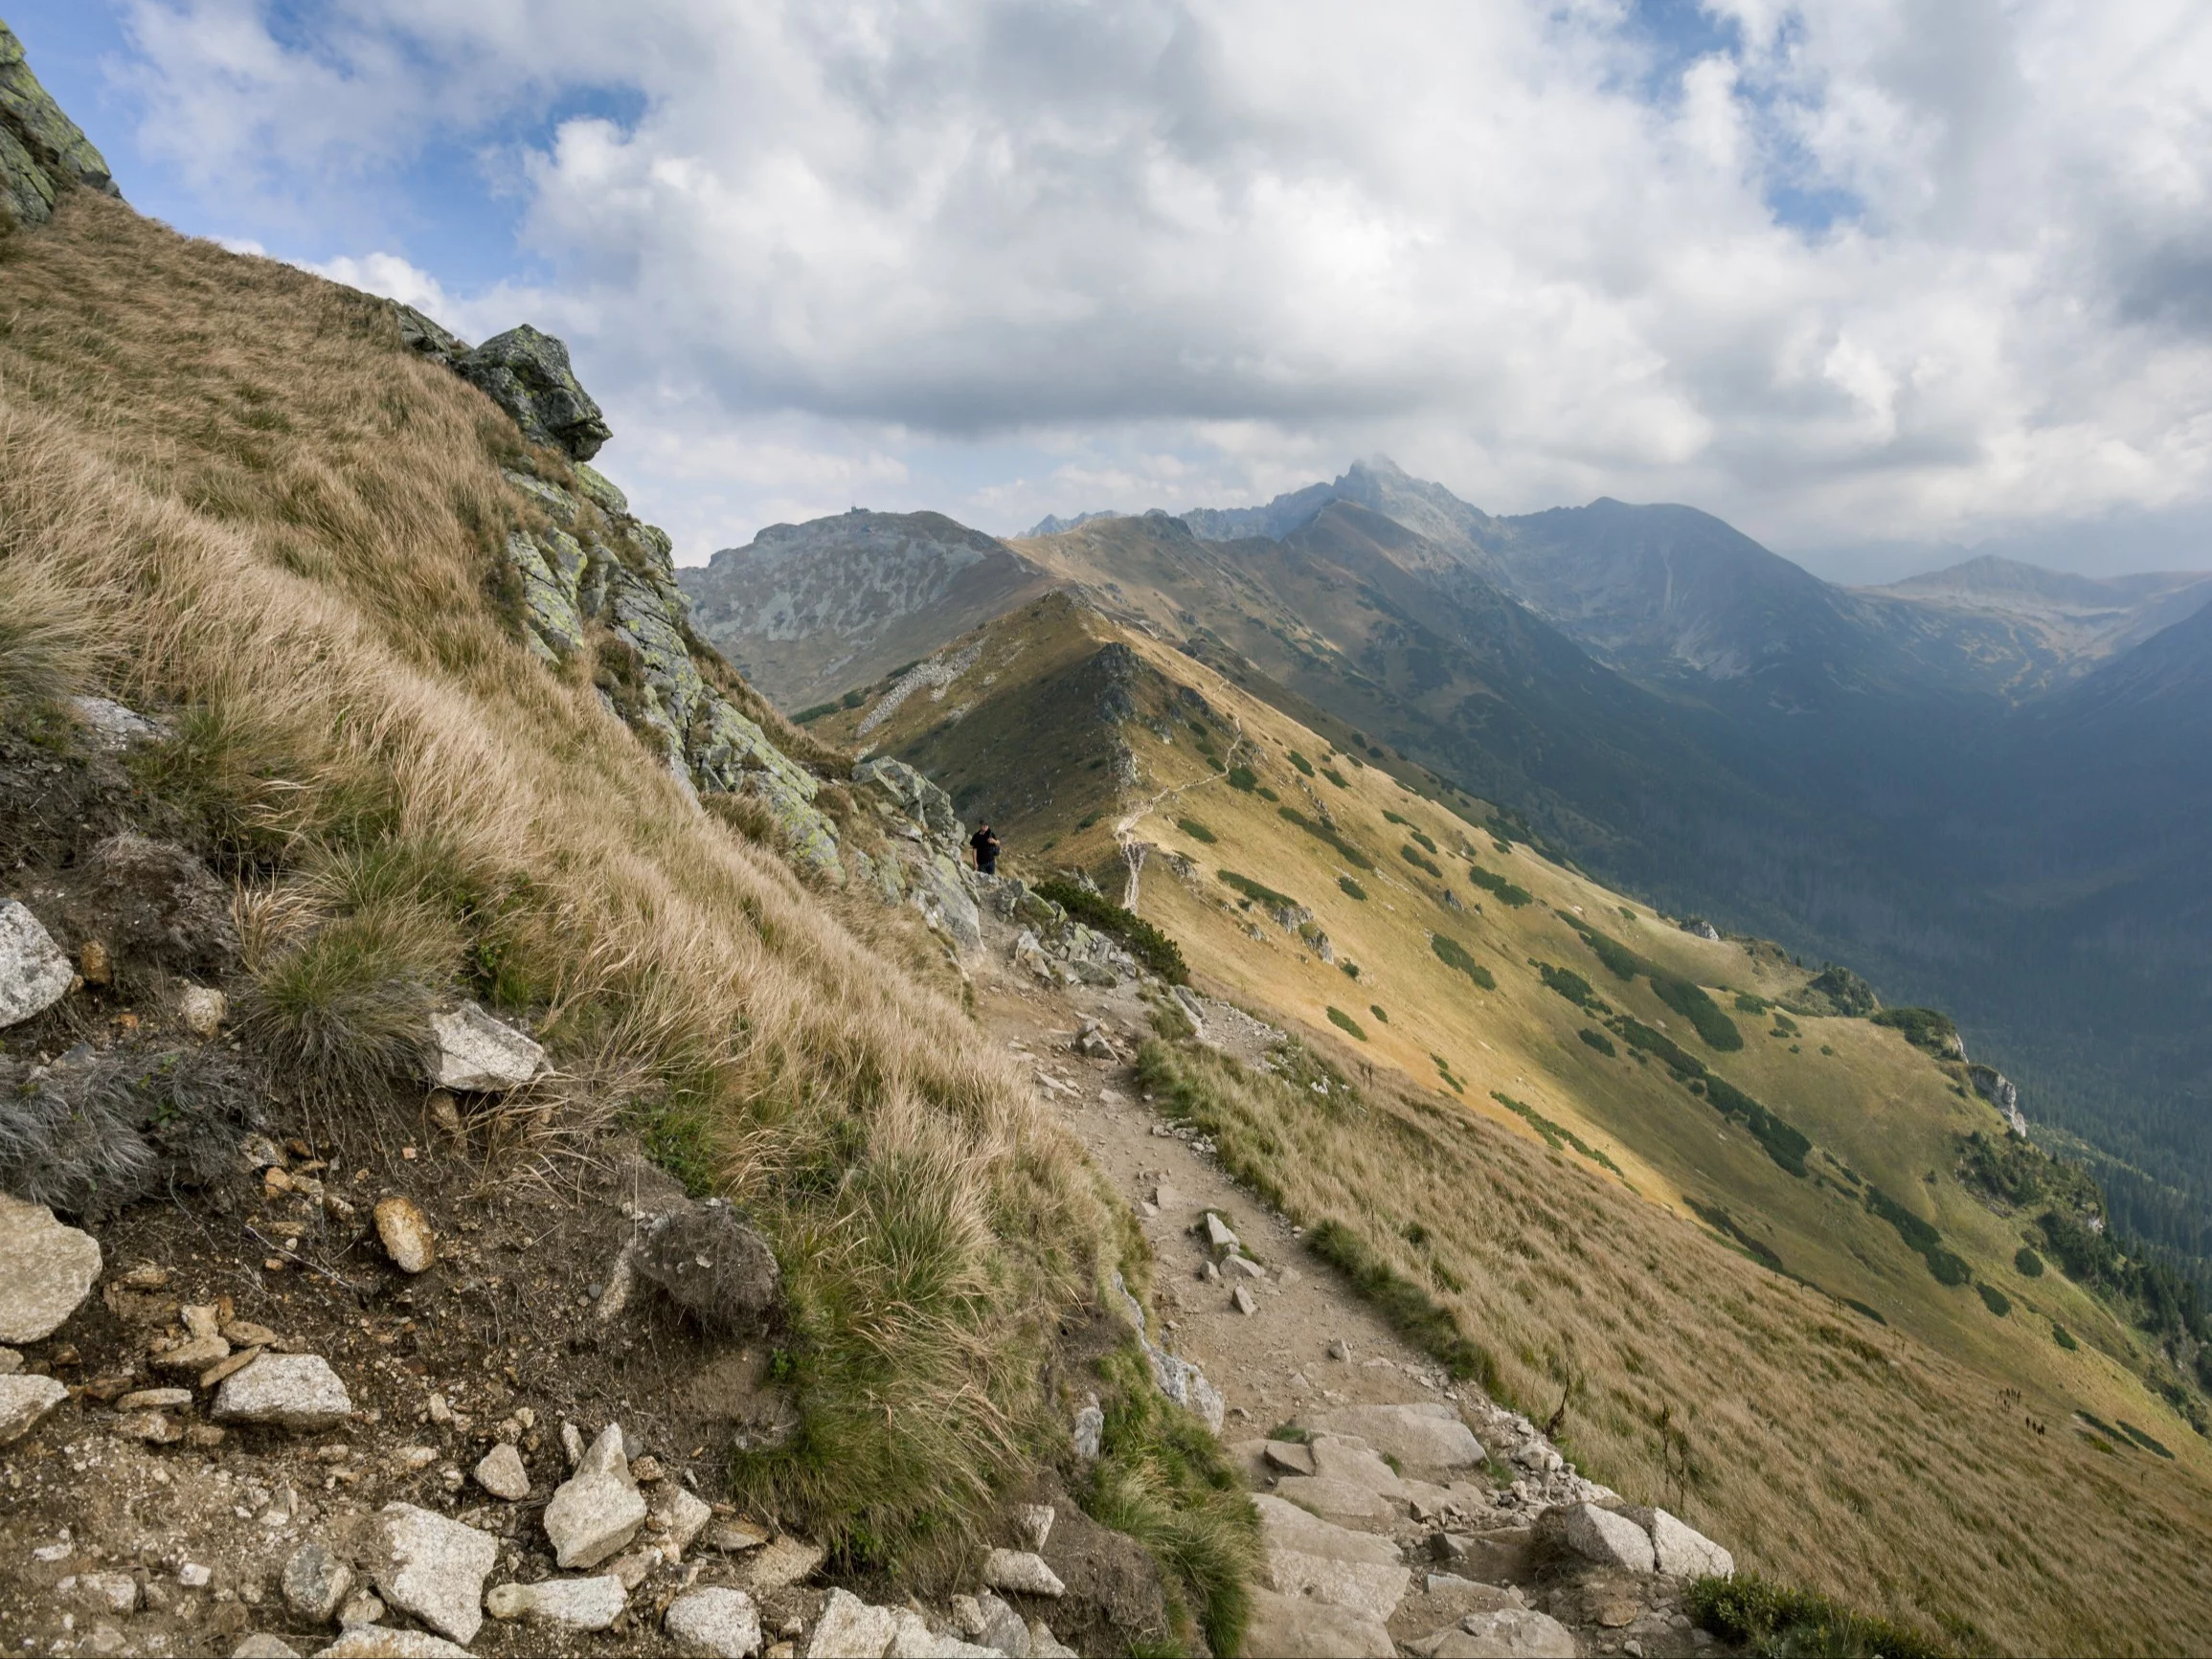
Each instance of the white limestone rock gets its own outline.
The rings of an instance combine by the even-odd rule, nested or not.
[[[1687,1580],[1709,1576],[1726,1578],[1734,1575],[1731,1553],[1661,1509],[1636,1508],[1626,1511],[1628,1517],[1643,1528],[1651,1539],[1658,1573]]]
[[[54,1408],[69,1397],[67,1388],[54,1378],[43,1376],[10,1375],[0,1378],[0,1446],[13,1442],[27,1433]]]
[[[212,1414],[219,1422],[272,1425],[300,1430],[326,1428],[346,1421],[353,1410],[345,1383],[319,1355],[266,1355],[222,1380]]]
[[[76,978],[75,968],[36,917],[16,900],[0,901],[0,1028],[14,1024],[41,1013],[67,994]]]
[[[570,1479],[556,1489],[543,1515],[546,1532],[555,1548],[557,1564],[564,1570],[592,1567],[624,1550],[647,1518],[648,1507],[629,1470],[621,1425],[609,1424],[582,1456]]]
[[[42,1340],[64,1323],[83,1301],[102,1267],[101,1246],[89,1234],[59,1222],[49,1207],[0,1194],[0,1261],[7,1268],[0,1276],[0,1343],[12,1344]]]
[[[1316,1600],[1255,1587],[1250,1591],[1251,1606],[1244,1646],[1247,1654],[1306,1655],[1308,1659],[1396,1659],[1397,1648],[1384,1624],[1358,1612]]]
[[[535,1077],[544,1065],[544,1050],[533,1040],[488,1016],[480,1006],[468,1002],[453,1012],[435,1016],[431,1021],[433,1040],[429,1080],[434,1087],[463,1091],[497,1093],[521,1086]]]
[[[627,1603],[627,1591],[621,1580],[611,1575],[578,1579],[551,1580],[530,1584],[510,1583],[496,1586],[485,1596],[485,1610],[501,1621],[527,1620],[563,1631],[585,1632],[606,1630],[622,1615]]]
[[[496,1561],[498,1542],[492,1535],[408,1504],[392,1502],[379,1513],[374,1548],[376,1584],[385,1602],[464,1646],[475,1638],[483,1621],[483,1584]]]
[[[1541,1540],[1554,1549],[1597,1565],[1648,1574],[1656,1570],[1656,1557],[1651,1537],[1635,1519],[1587,1502],[1548,1509],[1538,1520],[1537,1529]]]
[[[1572,1633],[1556,1620],[1536,1610],[1508,1608],[1469,1614],[1458,1624],[1408,1646],[1424,1659],[1576,1659],[1578,1651]]]
[[[761,1629],[756,1605],[745,1591],[720,1586],[693,1589],[676,1597],[669,1604],[663,1620],[665,1631],[684,1651],[709,1659],[745,1659],[760,1650]]]
[[[1036,1553],[994,1548],[987,1554],[982,1572],[983,1581],[994,1589],[1054,1598],[1065,1595],[1065,1584]]]
[[[1333,1525],[1273,1494],[1259,1494],[1253,1499],[1261,1518],[1267,1552],[1265,1573],[1268,1586],[1282,1595],[1328,1603],[1379,1623],[1388,1620],[1402,1599],[1412,1578],[1395,1544],[1386,1537]]]
[[[1402,1465],[1450,1469],[1479,1465],[1485,1460],[1485,1448],[1459,1419],[1455,1407],[1439,1402],[1417,1402],[1405,1404],[1341,1407],[1307,1419],[1309,1428],[1362,1439],[1377,1452],[1397,1458]]]
[[[318,1650],[313,1659],[474,1659],[466,1648],[427,1632],[393,1628],[375,1625],[361,1625],[345,1629],[335,1642]]]
[[[806,1648],[807,1659],[882,1659],[896,1633],[897,1621],[892,1609],[866,1603],[842,1588],[832,1589]]]

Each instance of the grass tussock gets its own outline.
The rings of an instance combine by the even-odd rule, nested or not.
[[[1756,1659],[1794,1659],[1814,1654],[1828,1659],[1941,1659],[1947,1650],[1915,1630],[1887,1620],[1855,1614],[1823,1595],[1786,1588],[1751,1573],[1728,1579],[1704,1578],[1689,1585],[1683,1605],[1701,1626],[1736,1645]]]
[[[629,1080],[608,1105],[698,1186],[729,1192],[771,1233],[791,1285],[789,1379],[802,1426],[790,1446],[740,1465],[738,1495],[851,1553],[896,1561],[959,1534],[1065,1430],[1045,1413],[1040,1378],[1063,1312],[1093,1295],[1110,1228],[1073,1150],[922,969],[886,968],[908,945],[880,906],[810,890],[746,833],[700,810],[595,696],[586,674],[537,667],[504,612],[495,549],[522,509],[499,468],[520,455],[515,431],[477,392],[404,351],[379,305],[302,273],[182,238],[116,203],[78,191],[49,228],[0,246],[0,629],[8,696],[53,696],[104,662],[106,686],[172,719],[173,737],[136,759],[140,783],[195,815],[210,853],[238,874],[240,929],[255,975],[245,1015],[260,1040],[333,1098],[397,1068],[427,998],[470,993],[526,1014],[566,1072]]]
[[[1123,1346],[1100,1362],[1100,1392],[1107,1415],[1100,1454],[1082,1494],[1085,1510],[1095,1519],[1138,1538],[1159,1561],[1170,1590],[1170,1619],[1196,1623],[1211,1653],[1238,1653],[1250,1612],[1249,1585],[1257,1573],[1260,1552],[1256,1513],[1219,1444],[1189,1414],[1168,1404],[1151,1384],[1144,1360],[1133,1346]]]
[[[1143,1082],[1170,1113],[1204,1127],[1229,1174],[1305,1229],[1308,1248],[1344,1273],[1414,1342],[1542,1420],[1564,1402],[1561,1441],[1584,1471],[1640,1501],[1659,1502],[1729,1545],[1743,1567],[1805,1585],[1808,1595],[1926,1630],[1965,1651],[2154,1650],[2193,1645],[2188,1608],[2212,1588],[2212,1572],[2192,1549],[2192,1488],[2137,1481],[2071,1439],[2039,1435],[1977,1375],[1888,1327],[1843,1328],[1831,1300],[1773,1274],[1603,1176],[1446,1101],[1398,1092],[1377,1080],[1348,1104],[1201,1048],[1152,1042],[1141,1052]],[[1757,1651],[1857,1652],[1779,1615]]]

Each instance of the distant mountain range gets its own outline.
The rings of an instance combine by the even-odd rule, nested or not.
[[[2023,1085],[2030,1111],[2099,1148],[2115,1204],[2131,1225],[2201,1258],[2212,1250],[2212,573],[2165,573],[2093,580],[1987,558],[1874,590],[1827,584],[1704,511],[1607,501],[1522,516],[1496,517],[1379,458],[1257,507],[1052,520],[1009,544],[930,515],[855,514],[774,529],[682,576],[703,631],[788,709],[827,705],[1054,587],[1197,657],[1379,765],[1433,771],[1520,816],[1544,842],[1652,901],[1862,968],[1895,1000],[1940,1003]]]

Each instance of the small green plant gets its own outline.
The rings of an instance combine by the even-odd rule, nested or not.
[[[1443,872],[1436,863],[1409,843],[1401,847],[1400,855],[1408,863],[1438,879],[1442,878]]]
[[[1288,752],[1288,757],[1292,765],[1302,774],[1310,778],[1315,775],[1315,768],[1305,756],[1294,750]]]
[[[2024,1277],[2035,1279],[2043,1275],[2044,1264],[2042,1257],[2032,1246],[2022,1245],[2016,1252],[2014,1260],[2015,1269]]]
[[[1597,1002],[1593,989],[1586,978],[1571,970],[1539,963],[1539,975],[1546,987],[1579,1007],[1590,1008]]]
[[[1585,1044],[1608,1058],[1614,1058],[1617,1054],[1617,1050],[1613,1041],[1601,1032],[1589,1027],[1583,1027],[1576,1034]]]
[[[1038,883],[1034,890],[1039,896],[1062,906],[1072,917],[1116,938],[1149,970],[1173,985],[1188,983],[1188,966],[1176,941],[1155,926],[1076,883],[1055,880]]]
[[[1339,789],[1348,790],[1350,786],[1345,778],[1333,769],[1323,768],[1320,774]]]
[[[1359,848],[1343,838],[1338,832],[1309,818],[1293,808],[1284,806],[1278,808],[1279,816],[1331,847],[1355,867],[1365,870],[1374,868],[1371,860]]]
[[[1818,1593],[1789,1589],[1749,1571],[1727,1578],[1702,1577],[1687,1587],[1683,1606],[1699,1626],[1762,1659],[1780,1659],[1786,1655],[1820,1655],[1840,1659],[1938,1659],[1946,1650],[1916,1631],[1884,1619],[1855,1613]]]
[[[1448,965],[1463,973],[1483,991],[1496,990],[1496,979],[1490,970],[1475,960],[1466,949],[1446,934],[1432,934],[1432,948],[1434,954]]]
[[[1340,959],[1338,965],[1341,971],[1348,977],[1356,981],[1360,978],[1361,971],[1357,963],[1348,959]]]
[[[1248,898],[1276,909],[1298,908],[1298,902],[1286,895],[1226,868],[1217,871],[1217,877],[1227,886]]]
[[[1226,780],[1230,787],[1244,793],[1256,793],[1258,786],[1257,775],[1249,766],[1237,765],[1229,770]]]
[[[842,705],[836,701],[814,705],[802,709],[791,716],[794,723],[802,726],[808,725],[841,710]]]
[[[1975,1287],[1990,1312],[1999,1317],[2004,1317],[2010,1314],[2012,1307],[2010,1300],[2000,1290],[1985,1282],[1976,1280]]]
[[[1346,876],[1338,878],[1338,888],[1348,897],[1364,903],[1369,898],[1366,891],[1355,879]]]
[[[1389,1024],[1389,1017],[1384,1008],[1378,1004],[1370,1004],[1370,1013],[1380,1023]]]
[[[1487,891],[1510,908],[1520,908],[1533,902],[1533,895],[1526,889],[1481,866],[1470,863],[1468,877],[1473,885]]]
[[[1078,820],[1075,826],[1077,831],[1087,830],[1096,824],[1102,816],[1099,812],[1095,811],[1086,815]]]
[[[1185,816],[1177,820],[1178,827],[1194,840],[1206,844],[1215,844],[1218,841],[1218,836],[1201,821]]]
[[[1361,1042],[1368,1042],[1367,1035],[1358,1022],[1348,1014],[1331,1004],[1325,1011],[1330,1022]]]
[[[2053,1339],[2061,1349],[2069,1352],[2077,1351],[2079,1346],[2077,1339],[2062,1325],[2053,1320],[2052,1327]]]
[[[1433,1054],[1432,1058],[1439,1073],[1445,1082],[1456,1093],[1464,1096],[1465,1087],[1461,1080],[1454,1075],[1448,1063],[1441,1054]]]

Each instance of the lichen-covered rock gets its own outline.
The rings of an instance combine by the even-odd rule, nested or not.
[[[603,512],[611,516],[625,517],[629,515],[629,504],[623,492],[603,475],[584,461],[577,460],[573,469],[578,490]]]
[[[741,1590],[723,1586],[711,1586],[690,1590],[673,1599],[664,1616],[664,1628],[683,1652],[708,1659],[745,1659],[758,1651],[762,1641],[758,1611],[751,1597]]]
[[[875,756],[862,762],[853,769],[854,782],[882,791],[905,816],[916,821],[939,847],[957,852],[966,834],[948,794],[908,764],[887,756]]]
[[[627,1604],[627,1589],[617,1577],[600,1576],[581,1579],[551,1580],[529,1584],[511,1583],[496,1586],[485,1596],[485,1608],[492,1617],[503,1621],[527,1620],[563,1631],[589,1632],[608,1629],[622,1614]]]
[[[909,867],[914,878],[913,900],[932,927],[944,933],[962,953],[980,949],[982,941],[980,911],[966,883],[961,868],[953,856],[940,852],[911,861]]]
[[[554,445],[577,460],[589,460],[612,436],[599,408],[576,381],[564,342],[524,324],[487,341],[453,365],[459,373],[485,392],[513,418],[529,440]]]
[[[551,660],[579,649],[583,641],[585,626],[576,605],[574,582],[560,580],[543,549],[531,538],[515,531],[507,538],[508,558],[521,578],[524,602],[533,639],[546,648],[539,654]],[[547,536],[558,535],[571,548],[575,541],[554,530]],[[582,555],[577,551],[579,575]]]
[[[0,210],[21,225],[45,223],[60,191],[74,186],[121,196],[102,156],[46,91],[29,66],[21,41],[0,22]]]
[[[668,1211],[656,1219],[638,1240],[632,1255],[632,1271],[709,1326],[742,1329],[754,1323],[777,1304],[781,1289],[780,1269],[769,1243],[723,1200],[711,1200]]]

